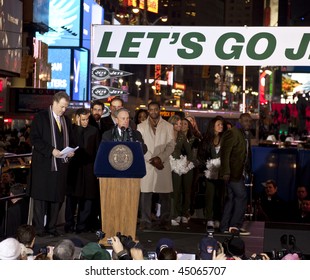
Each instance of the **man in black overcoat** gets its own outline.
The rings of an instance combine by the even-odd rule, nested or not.
[[[74,156],[73,151],[65,156],[60,151],[69,146],[73,146],[71,133],[72,129],[71,120],[64,114],[69,104],[69,97],[66,92],[60,91],[53,96],[53,103],[47,110],[39,112],[35,117],[32,123],[30,135],[31,143],[33,147],[31,169],[31,181],[30,196],[34,199],[33,220],[33,225],[35,226],[37,235],[43,236],[47,233],[56,236],[60,235],[56,230],[56,225],[60,208],[64,200],[67,181],[68,159]],[[46,214],[46,223],[44,223],[45,217]]]

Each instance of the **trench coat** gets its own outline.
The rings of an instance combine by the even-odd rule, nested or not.
[[[171,169],[169,157],[174,150],[175,144],[173,126],[169,123],[160,117],[156,130],[156,135],[149,124],[149,118],[138,125],[137,129],[141,134],[146,145],[148,149],[144,156],[145,161],[146,165],[146,175],[142,178],[140,182],[141,192],[148,193],[148,192],[161,193],[171,193],[173,190]],[[162,170],[159,170],[149,163],[150,159],[157,156],[163,161],[164,167]]]

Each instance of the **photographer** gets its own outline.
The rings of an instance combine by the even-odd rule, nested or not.
[[[143,251],[141,247],[136,245],[140,244],[139,243],[135,243],[131,238],[132,237],[127,237],[119,234],[116,236],[114,236],[109,239],[112,246],[114,255],[116,255],[116,258],[120,260],[142,260],[144,259],[143,255]]]

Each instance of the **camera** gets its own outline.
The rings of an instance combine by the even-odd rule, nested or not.
[[[50,252],[50,248],[48,247],[42,247],[39,249],[39,253],[46,255]]]
[[[156,260],[156,252],[151,251],[147,253],[147,256],[148,260]]]
[[[96,235],[98,240],[102,240],[105,236],[106,235],[103,231],[99,230],[97,232],[96,230]]]

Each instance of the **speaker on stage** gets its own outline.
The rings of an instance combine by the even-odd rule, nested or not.
[[[264,236],[263,249],[264,252],[271,252],[275,253],[277,258],[279,258],[287,252],[292,253],[294,252],[301,253],[305,256],[306,260],[310,258],[310,244],[309,240],[310,232],[310,224],[294,223],[283,223],[269,222],[265,222]]]

